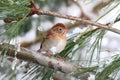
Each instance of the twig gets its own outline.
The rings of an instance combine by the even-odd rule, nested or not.
[[[78,6],[81,12],[81,16],[79,16],[83,19],[90,20],[90,16],[89,18],[84,12],[81,6],[77,1],[73,0],[71,0],[72,2]]]
[[[34,0],[30,0],[31,6],[32,4],[34,8],[37,9],[37,8],[35,4]]]
[[[96,12],[97,14],[99,10],[100,10],[111,3],[113,0],[107,0],[107,3],[106,1],[102,1],[95,6],[94,7],[92,11],[92,12],[96,14]]]
[[[103,28],[110,31],[120,34],[120,30],[115,28],[113,28],[107,25],[103,24],[93,21],[82,19],[81,18],[69,15],[66,15],[53,12],[41,10],[41,9],[32,8],[31,11],[33,14],[31,15],[35,14],[42,15],[46,15],[53,16],[61,18],[68,19],[81,22],[81,24],[86,24],[95,26],[99,28]]]
[[[15,57],[22,60],[35,63],[42,66],[51,68],[52,69],[59,71],[63,73],[67,73],[66,74],[74,72],[79,72],[77,71],[81,72],[80,71],[82,72],[86,70],[86,68],[83,68],[79,66],[73,65],[73,64],[66,61],[63,61],[59,59],[53,57],[49,57],[37,52],[29,50],[25,48],[20,47],[20,51],[17,51],[16,48],[15,46],[7,44],[0,44],[0,51],[7,50],[7,53],[5,54],[2,53],[2,55],[7,55],[8,56]],[[89,69],[88,72],[90,72]],[[93,69],[92,67],[91,69]],[[82,75],[81,73],[80,75]],[[17,55],[16,53],[17,52]]]
[[[90,20],[90,17],[85,14],[81,6],[77,1],[73,0],[67,0],[70,1],[75,4],[76,4],[76,6],[80,9],[81,13],[80,18],[88,20]],[[88,26],[85,24],[81,24],[81,22],[77,21],[76,21],[73,23],[69,22],[65,24],[68,28],[76,27],[77,26],[82,25],[82,27],[86,27]],[[83,25],[84,25],[85,26],[83,26]]]
[[[27,42],[23,42],[19,45],[22,47],[28,47],[32,45],[41,41],[42,39],[41,35],[40,37],[38,37],[33,41]]]
[[[103,28],[110,31],[120,34],[120,30],[115,28],[113,28],[107,25],[99,23],[94,21],[82,19],[81,18],[69,15],[66,15],[53,12],[41,10],[42,9],[36,9],[35,4],[32,9],[31,7],[30,9],[30,13],[27,15],[30,16],[35,14],[40,15],[47,15],[61,18],[72,20],[81,22],[82,24],[86,24],[95,26],[101,28]],[[34,4],[33,2],[32,4]],[[10,19],[9,21],[11,21]],[[34,0],[32,0],[32,1],[33,1]]]
[[[79,21],[83,24],[87,24],[99,27],[99,28],[103,28],[110,31],[120,34],[120,30],[115,28],[113,28],[104,24],[103,24],[96,22],[88,20],[81,19],[81,18],[69,15],[66,15],[53,12],[47,11],[39,10],[40,15],[45,15],[54,16],[58,17],[72,20],[77,21]]]

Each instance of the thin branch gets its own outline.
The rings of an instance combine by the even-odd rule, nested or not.
[[[39,37],[38,36],[35,40],[28,42],[23,42],[19,45],[22,47],[28,47],[41,41],[43,37],[42,38],[40,34]]]
[[[14,45],[5,44],[4,42],[4,44],[0,44],[0,51],[7,50],[7,53],[1,53],[1,55],[5,55],[18,58],[19,59],[30,62],[32,62],[45,67],[48,67],[57,71],[59,71],[63,73],[70,74],[68,73],[78,72],[80,73],[81,71],[82,74],[80,74],[80,76],[85,73],[82,72],[86,70],[87,69],[79,66],[73,65],[73,64],[66,61],[61,60],[53,57],[49,57],[35,51],[32,51],[25,48],[20,47],[20,51],[17,51],[17,49]],[[85,72],[90,72],[95,69],[97,68],[95,67],[96,68],[91,67],[90,70],[89,70]],[[16,53],[17,52],[17,55]]]
[[[37,9],[37,8],[35,4],[34,0],[30,0],[31,6],[32,4],[34,8]]]
[[[79,16],[83,19],[90,20],[90,17],[87,16],[82,8],[82,7],[77,1],[73,0],[70,0],[75,4],[77,5],[75,6],[78,6],[81,12],[81,16]]]
[[[120,30],[109,26],[107,25],[96,22],[95,21],[87,20],[77,17],[69,15],[61,14],[53,12],[41,10],[42,9],[37,9],[35,6],[35,5],[31,8],[29,8],[30,12],[27,17],[30,16],[35,15],[33,14],[42,15],[47,15],[61,18],[72,20],[81,22],[81,24],[86,24],[95,26],[99,28],[103,28],[110,31],[120,34]],[[32,1],[34,0],[31,0],[32,4],[36,4],[33,2]],[[11,20],[10,20],[7,19],[8,22],[11,22]],[[15,20],[12,20],[12,22],[13,21]],[[19,20],[18,18],[17,20]]]
[[[110,31],[120,34],[120,30],[109,26],[107,25],[96,22],[95,21],[87,20],[77,17],[69,15],[61,14],[53,12],[41,10],[41,9],[32,8],[31,11],[32,15],[35,14],[42,15],[46,15],[53,16],[61,18],[68,19],[81,22],[81,24],[86,24],[95,26],[99,28],[103,28]],[[29,16],[29,15],[28,14],[28,16]]]
[[[82,25],[83,24],[87,24],[95,26],[101,28],[103,28],[110,31],[120,34],[120,30],[115,28],[113,28],[107,25],[96,22],[88,20],[81,19],[81,18],[69,15],[66,15],[53,12],[47,11],[39,10],[39,14],[41,15],[45,15],[54,16],[67,19],[78,21],[80,21]]]
[[[80,18],[88,20],[91,20],[89,16],[87,16],[81,6],[77,1],[73,0],[67,0],[73,3],[78,7],[81,12]],[[76,27],[77,26],[82,25],[81,28],[84,27],[88,27],[87,26],[86,24],[81,24],[81,22],[77,21],[76,21],[73,23],[69,22],[65,24],[68,28]],[[83,26],[83,25],[84,25],[85,26]]]

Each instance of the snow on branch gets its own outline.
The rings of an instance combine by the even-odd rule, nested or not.
[[[22,48],[21,46],[20,51],[18,51],[16,49],[17,48],[13,45],[6,44],[2,44],[1,46],[0,44],[0,50],[7,50],[7,53],[4,54],[12,57],[15,57],[19,59],[31,62],[44,66],[54,69],[60,71],[64,73],[69,73],[75,71],[77,69],[76,66],[73,65],[65,62],[61,60],[55,59],[56,58],[46,56],[38,52],[29,50],[25,48]],[[16,52],[16,50],[17,52],[17,54],[15,54]]]
[[[92,68],[91,66],[90,70],[87,69],[82,67],[77,66],[69,62],[58,59],[53,57],[49,57],[42,54],[38,52],[34,51],[21,47],[20,46],[20,51],[17,51],[17,49],[14,45],[9,45],[11,44],[2,43],[4,44],[0,44],[0,51],[4,51],[5,49],[5,52],[7,51],[7,53],[2,53],[1,54],[1,55],[5,55],[18,58],[19,59],[30,62],[32,62],[39,65],[53,69],[57,71],[59,71],[63,73],[69,74],[70,73],[79,72],[80,74],[80,70],[82,74],[85,70],[88,70],[88,71],[85,72],[90,72],[94,70],[95,69],[97,68]],[[17,55],[16,53],[17,52]]]

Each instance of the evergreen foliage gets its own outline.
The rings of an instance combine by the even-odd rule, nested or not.
[[[105,29],[95,28],[93,26],[89,26],[85,31],[81,33],[77,33],[73,35],[70,35],[68,39],[67,40],[67,45],[65,49],[60,53],[60,56],[71,62],[75,62],[73,63],[80,66],[82,65],[86,65],[83,67],[86,67],[86,70],[75,72],[77,73],[72,73],[72,75],[76,75],[77,76],[80,74],[91,71],[95,72],[95,79],[98,80],[109,80],[113,78],[114,78],[114,76],[118,74],[120,70],[120,58],[117,54],[117,57],[112,57],[108,58],[113,60],[108,64],[100,64],[102,63],[100,60],[100,55],[102,51],[101,44],[102,44],[102,40],[106,32],[106,30]],[[7,22],[2,25],[0,25],[0,41],[2,41],[1,44],[3,42],[2,39],[5,35],[5,41],[9,43],[10,43],[10,41],[18,36],[22,36],[26,34],[30,29],[31,31],[33,24],[32,24],[35,20],[36,22],[37,27],[41,25],[40,24],[46,21],[50,21],[53,23],[55,19],[55,17],[48,17],[40,15],[39,17],[28,16],[30,12],[30,8],[32,7],[29,0],[1,0],[0,3],[0,20]],[[7,60],[7,56],[4,54],[7,54],[7,50],[5,50],[0,53],[5,55],[0,55],[0,68],[5,70],[6,71],[2,72],[1,78],[0,80],[6,80],[4,79],[12,80],[16,80],[16,77],[18,77],[20,73],[24,74],[20,77],[21,79],[22,80],[51,80],[53,77],[57,72],[57,71],[46,68],[45,67],[36,65],[29,62],[25,62],[25,64],[21,64],[21,62],[15,58],[16,59],[12,62],[10,62]],[[48,10],[52,11],[60,13],[59,12],[59,8],[64,5],[67,6],[67,0],[35,0],[36,5],[41,9],[45,9],[47,5]],[[111,9],[111,7],[107,7],[109,8],[107,12],[102,15],[97,19],[96,18],[96,22],[103,18],[105,15],[109,14],[109,12],[115,9],[120,4],[119,0],[118,2],[114,1],[111,1],[111,3],[107,5],[114,4],[115,4]],[[120,15],[117,15],[119,16],[115,19],[113,24],[117,22],[119,22],[119,17]],[[24,68],[23,72],[18,71],[20,70],[18,69],[23,69]],[[70,75],[65,75],[67,74],[63,75],[66,77],[71,76],[71,74]],[[39,36],[37,33],[38,31],[36,28],[36,35]],[[84,61],[82,57],[86,58],[84,59]],[[2,66],[6,66],[5,68]],[[92,68],[88,68],[91,67],[92,65]],[[5,63],[10,63],[8,64]],[[13,65],[14,63],[14,67]],[[101,67],[102,65],[102,69]]]

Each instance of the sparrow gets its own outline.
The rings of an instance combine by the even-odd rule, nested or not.
[[[55,24],[49,31],[48,30],[45,37],[41,43],[40,50],[39,48],[38,52],[44,53],[42,54],[49,53],[49,55],[55,55],[59,53],[64,50],[64,49],[66,45],[67,40],[66,37],[67,29],[65,25],[61,23],[59,23]]]

